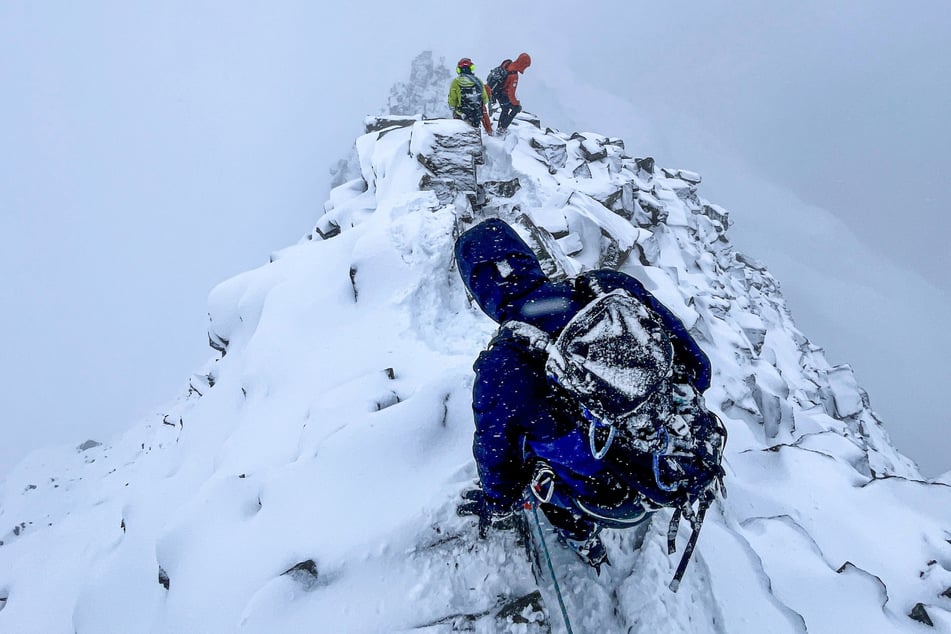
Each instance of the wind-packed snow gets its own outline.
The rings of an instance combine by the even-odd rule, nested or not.
[[[652,166],[646,151],[595,133],[553,131],[523,112],[504,138],[481,138],[459,121],[398,117],[356,140],[356,171],[342,175],[312,233],[264,266],[223,282],[209,294],[209,339],[217,352],[164,415],[104,444],[35,452],[4,480],[0,505],[0,631],[21,633],[250,632],[565,632],[550,578],[535,575],[525,546],[509,531],[478,539],[474,521],[454,514],[462,492],[474,483],[470,397],[473,362],[496,328],[469,300],[452,262],[453,238],[484,216],[502,216],[537,249],[549,274],[562,276],[604,265],[633,274],[685,322],[712,360],[715,378],[705,400],[730,429],[725,462],[728,498],[712,508],[679,593],[666,589],[680,555],[666,555],[667,512],[661,510],[645,533],[605,531],[610,566],[599,576],[547,536],[574,632],[951,632],[951,485],[927,481],[892,445],[848,366],[832,366],[790,319],[777,283],[764,268],[731,248],[727,211],[700,198],[698,173]]]

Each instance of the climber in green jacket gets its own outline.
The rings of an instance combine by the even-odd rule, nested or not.
[[[448,102],[453,111],[453,117],[457,119],[463,119],[473,126],[478,128],[481,122],[488,134],[493,134],[492,127],[487,110],[489,98],[483,82],[473,74],[474,65],[469,58],[461,58],[458,63],[456,68],[458,76],[454,79],[450,87]]]

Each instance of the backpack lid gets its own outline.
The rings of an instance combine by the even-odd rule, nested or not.
[[[595,299],[573,317],[550,347],[546,370],[550,377],[602,420],[613,421],[628,415],[644,403],[671,374],[673,367],[673,347],[669,336],[652,312],[643,304],[620,288]]]

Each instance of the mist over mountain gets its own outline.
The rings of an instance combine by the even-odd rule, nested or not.
[[[950,310],[942,237],[951,230],[944,208],[950,127],[944,114],[949,41],[947,3],[925,0],[914,11],[890,2],[802,3],[778,6],[744,0],[724,7],[694,0],[677,6],[624,4],[583,5],[562,0],[520,3],[507,20],[491,5],[473,5],[462,29],[455,11],[428,0],[394,11],[292,0],[278,4],[167,1],[158,6],[95,0],[71,7],[15,1],[0,5],[0,77],[9,97],[0,103],[0,284],[7,301],[0,328],[5,358],[0,394],[9,423],[0,452],[0,474],[36,447],[107,437],[156,412],[204,359],[205,296],[218,281],[266,261],[270,252],[293,241],[315,218],[332,182],[326,170],[347,151],[365,113],[376,112],[395,82],[407,79],[407,62],[425,48],[450,63],[468,54],[482,74],[503,57],[529,50],[535,61],[520,89],[529,107],[561,130],[597,130],[651,151],[661,164],[687,165],[703,173],[707,196],[732,209],[736,245],[771,266],[799,323],[836,363],[850,363],[890,425],[893,440],[931,475],[949,469],[944,431],[950,421],[940,395],[951,379],[941,359],[951,353],[943,318]],[[833,229],[828,240],[810,240],[812,229]],[[837,243],[859,246],[842,258]],[[927,346],[913,332],[928,333]]]
[[[891,443],[887,426],[849,365],[830,362],[822,346],[797,326],[776,276],[732,243],[732,212],[704,195],[705,177],[687,165],[664,165],[642,144],[586,129],[561,131],[530,111],[520,115],[506,137],[484,137],[460,121],[418,115],[441,87],[435,80],[419,90],[397,85],[403,115],[369,116],[350,156],[339,163],[321,214],[296,243],[273,253],[268,263],[219,283],[208,296],[210,357],[168,406],[116,438],[35,452],[5,478],[0,499],[0,630],[20,632],[565,632],[550,580],[534,573],[530,555],[515,533],[497,532],[480,541],[474,523],[454,513],[461,494],[476,478],[472,456],[471,365],[496,328],[470,301],[452,262],[453,237],[485,217],[501,217],[535,248],[550,276],[561,277],[598,267],[616,268],[636,277],[678,315],[711,358],[715,377],[705,399],[731,432],[725,460],[728,497],[712,507],[680,592],[666,589],[677,559],[667,555],[667,511],[659,511],[645,533],[605,531],[611,566],[600,576],[552,540],[554,567],[575,632],[732,632],[951,631],[951,482],[928,479]],[[416,61],[440,75],[438,57]]]

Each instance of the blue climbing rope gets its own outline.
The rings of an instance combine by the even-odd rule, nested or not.
[[[573,634],[570,621],[557,578],[553,566],[548,548],[543,534],[543,530],[538,516],[537,505],[531,501],[531,505],[536,525],[550,575],[552,579],[555,591],[563,618],[568,634]]]

